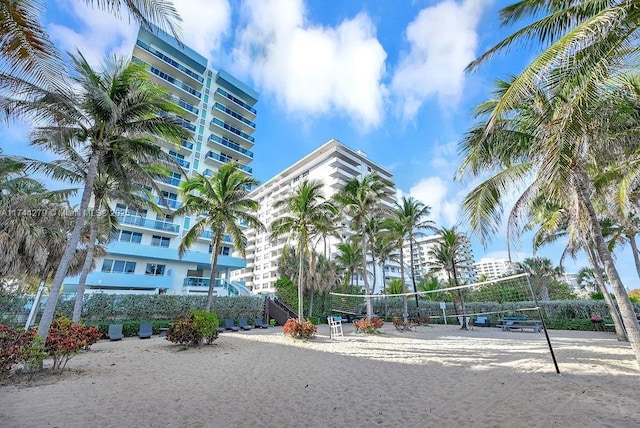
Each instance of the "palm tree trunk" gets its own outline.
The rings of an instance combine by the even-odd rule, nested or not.
[[[223,227],[217,227],[213,235],[211,243],[212,247],[211,266],[210,281],[205,308],[205,311],[210,312],[212,307],[212,303],[213,293],[215,287],[215,283],[217,272],[217,264],[219,248],[223,231]]]
[[[403,320],[406,326],[408,323],[408,303],[406,295],[404,295],[406,288],[405,278],[404,265],[404,258],[403,247],[401,244],[400,249],[400,266],[402,286],[403,298]]]
[[[308,316],[310,319],[313,315],[313,306],[314,294],[313,289],[310,293],[309,300]]]
[[[303,272],[304,274],[303,267],[303,248],[301,243],[299,246],[299,261],[298,284],[298,322],[302,324],[303,316]]]
[[[382,259],[381,262],[382,283],[383,289],[383,295],[385,295],[384,300],[384,316],[386,319],[388,312],[388,300],[386,296],[386,279],[384,271],[385,263],[386,265],[386,260]]]
[[[609,309],[609,312],[612,318],[618,342],[619,341],[628,341],[628,339],[617,308],[610,294],[606,288],[606,285],[603,277],[601,273],[601,267],[593,248],[587,244],[586,239],[584,246],[587,257],[592,268],[595,279]]]
[[[420,317],[419,301],[417,291],[417,287],[415,279],[414,265],[413,248],[413,239],[410,239],[410,249],[411,253],[410,257],[411,265],[411,272],[412,282],[414,293],[417,293],[413,296],[415,297],[416,309],[417,316]]]
[[[636,269],[639,279],[640,277],[640,253],[638,252],[638,248],[636,240],[634,235],[629,235],[628,238],[629,239],[632,250],[633,255]]]
[[[466,319],[466,312],[463,293],[461,289],[457,289],[460,302],[462,318],[461,329],[468,330],[468,327]],[[452,265],[453,279],[455,288],[458,286],[456,267],[455,261],[453,261]]]
[[[72,318],[73,323],[79,323],[82,309],[84,292],[85,292],[86,282],[88,274],[93,262],[95,246],[95,242],[97,237],[97,213],[100,208],[100,201],[98,197],[96,197],[96,204],[90,219],[90,232],[89,241],[86,248],[87,252],[78,284]]]
[[[44,340],[46,340],[54,315],[63,282],[67,274],[68,269],[80,239],[81,233],[85,220],[85,214],[89,205],[101,155],[100,150],[95,150],[92,154],[88,167],[79,210],[74,227],[68,239],[66,248],[60,263],[53,279],[50,292],[38,329],[37,334]]]
[[[372,299],[369,295],[372,294],[369,288],[368,278],[367,271],[367,245],[365,229],[363,224],[362,231],[362,240],[363,274],[363,278],[364,282],[365,292],[368,296],[366,297],[367,319],[371,320],[373,312]]]
[[[595,245],[595,249],[604,266],[608,278],[611,285],[619,307],[621,316],[626,329],[630,344],[638,364],[640,367],[640,330],[634,309],[616,268],[611,254],[608,249],[604,239],[601,227],[587,189],[588,178],[584,172],[579,171],[576,180],[576,189],[579,197],[585,209],[592,239]]]

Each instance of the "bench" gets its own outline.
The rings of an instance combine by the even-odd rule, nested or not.
[[[506,318],[501,320],[502,331],[509,331],[515,329],[519,329],[523,332],[525,328],[530,328],[537,333],[541,332],[541,320],[513,319]]]

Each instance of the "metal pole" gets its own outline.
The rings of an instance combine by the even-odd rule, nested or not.
[[[560,372],[555,355],[548,333],[544,319],[533,288],[529,273],[526,274],[528,284],[532,295],[533,300],[539,315],[545,335],[546,339],[552,358],[555,368],[557,374],[560,374]]]

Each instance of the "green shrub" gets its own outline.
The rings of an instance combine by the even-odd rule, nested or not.
[[[218,335],[217,329],[219,325],[219,323],[216,312],[209,312],[202,310],[196,310],[192,309],[190,312],[192,318],[196,326],[199,337],[204,340],[208,344],[212,344],[217,339]]]

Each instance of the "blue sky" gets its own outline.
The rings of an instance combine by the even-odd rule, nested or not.
[[[259,91],[254,170],[256,178],[264,182],[331,138],[336,138],[349,147],[364,151],[370,159],[392,171],[399,190],[420,200],[432,207],[432,218],[439,226],[464,225],[459,209],[460,202],[475,183],[453,183],[453,176],[459,164],[456,145],[473,122],[472,108],[487,97],[495,80],[518,72],[536,52],[531,50],[514,51],[497,57],[473,74],[464,74],[464,66],[515,29],[500,29],[497,10],[507,2],[487,0],[415,0],[411,1],[365,0],[263,0],[241,1],[219,0],[176,0],[176,5],[183,18],[183,37],[187,44],[208,58],[211,67],[228,71]],[[138,31],[134,24],[88,8],[80,0],[49,0],[46,23],[54,42],[61,50],[74,51],[77,47],[97,65],[105,54],[130,54]],[[0,145],[5,153],[44,157],[26,146],[26,127],[19,124],[1,131]],[[497,236],[485,249],[473,238],[475,257],[506,257],[505,236]],[[627,287],[638,288],[638,279],[628,252],[618,254],[618,264]],[[525,238],[515,255],[515,260],[531,256],[531,241]],[[587,264],[585,258],[581,257],[575,262],[569,260],[564,264],[570,273]],[[547,248],[538,253],[558,262],[559,248]]]

